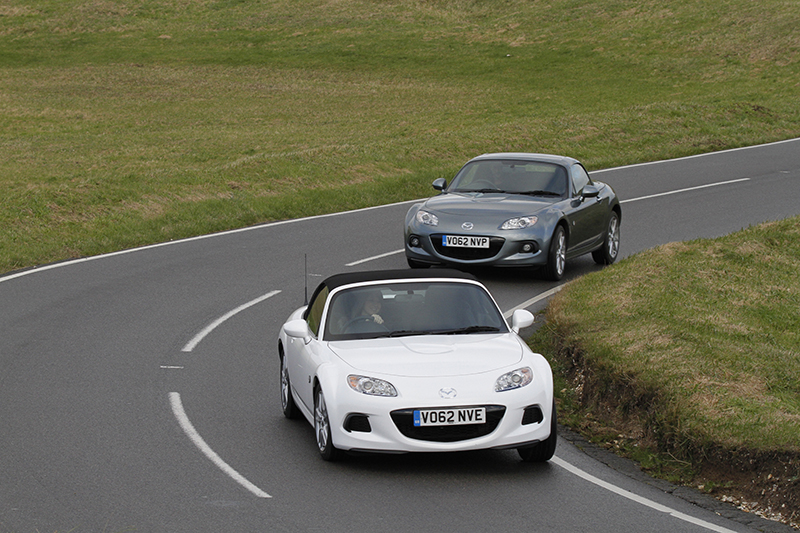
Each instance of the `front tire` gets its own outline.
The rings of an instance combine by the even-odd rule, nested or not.
[[[566,233],[563,226],[558,225],[554,231],[550,244],[548,255],[548,261],[545,267],[544,272],[546,279],[553,281],[557,281],[561,280],[564,274],[566,262],[567,240]]]
[[[280,358],[281,364],[280,377],[281,381],[280,386],[282,412],[287,419],[298,419],[301,415],[292,395],[292,391],[286,362],[286,358],[281,349],[280,351]]]
[[[422,262],[420,262],[410,258],[407,258],[407,263],[410,268],[415,269],[422,269],[430,267],[430,264]]]
[[[546,439],[532,446],[517,449],[518,453],[524,462],[545,462],[550,460],[554,455],[557,443],[557,415],[555,403],[553,401],[552,411],[550,436]]]
[[[607,228],[602,248],[592,252],[592,256],[595,262],[600,265],[608,265],[613,263],[617,258],[619,252],[620,238],[620,216],[616,211],[612,211]]]
[[[323,391],[320,386],[317,390],[315,396],[314,421],[314,426],[318,449],[323,460],[330,461],[337,461],[341,456],[342,452],[335,447],[332,441],[330,423]]]

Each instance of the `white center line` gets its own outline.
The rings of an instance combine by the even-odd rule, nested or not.
[[[183,352],[190,352],[210,333],[217,327],[233,316],[242,311],[267,299],[281,292],[280,290],[275,290],[262,296],[244,304],[234,309],[217,319],[207,326],[188,342],[182,349]]]
[[[750,180],[750,178],[741,178],[738,179],[726,181],[692,187],[650,195],[620,201],[620,203],[628,203],[648,199],[686,192],[717,186],[726,185]]]
[[[404,252],[404,249],[396,250],[382,254],[352,262],[345,265],[349,267],[354,266],[374,260],[381,259],[389,256],[398,254]]]

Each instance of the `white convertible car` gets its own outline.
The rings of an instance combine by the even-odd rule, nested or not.
[[[557,439],[552,370],[543,356],[532,352],[517,333],[534,321],[531,312],[515,310],[510,328],[488,290],[472,276],[455,270],[435,269],[349,273],[330,276],[317,287],[308,304],[296,310],[279,330],[278,351],[281,363],[281,404],[287,418],[305,417],[314,427],[319,452],[324,460],[336,460],[343,451],[393,453],[458,451],[484,449],[516,449],[524,461],[547,461],[553,456]]]

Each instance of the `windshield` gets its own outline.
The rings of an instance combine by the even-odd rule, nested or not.
[[[509,330],[498,308],[484,288],[468,283],[432,281],[373,285],[340,291],[332,297],[325,324],[325,340],[342,340],[439,334],[445,335],[466,334],[504,333]]]
[[[477,192],[484,193],[499,192],[539,196],[566,197],[567,193],[567,174],[565,168],[557,164],[541,162],[505,160],[484,160],[469,163],[457,174],[448,188],[447,192]]]

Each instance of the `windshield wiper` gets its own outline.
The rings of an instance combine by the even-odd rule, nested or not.
[[[526,191],[515,193],[518,194],[536,196],[553,196],[560,197],[563,195],[552,191],[538,190],[532,191]]]
[[[388,333],[381,335],[381,337],[390,337],[415,336],[430,334],[431,332],[427,330],[395,330],[397,331],[392,331]]]
[[[471,326],[463,328],[450,330],[438,331],[434,333],[444,335],[463,334],[479,333],[488,332],[498,332],[501,330],[497,327],[491,326]]]
[[[455,192],[472,193],[506,193],[507,191],[495,188],[484,188],[482,189],[459,189]]]

